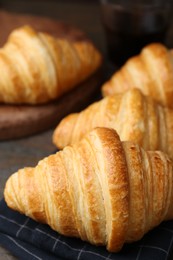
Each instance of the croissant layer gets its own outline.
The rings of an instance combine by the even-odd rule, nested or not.
[[[169,109],[158,104],[153,99],[142,94],[140,90],[134,88],[125,92],[106,97],[99,101],[92,104],[79,113],[74,113],[69,115],[60,121],[53,133],[53,143],[59,148],[63,148],[64,146],[78,142],[83,136],[95,127],[107,127],[114,128],[118,133],[122,141],[132,141],[138,144],[147,150],[161,150],[169,154],[172,159],[173,157],[173,110]]]
[[[9,207],[22,213],[40,222],[49,224],[55,230],[63,235],[78,237],[95,245],[105,245],[110,252],[118,252],[126,242],[132,242],[138,240],[147,232],[165,220],[173,218],[173,185],[172,162],[168,159],[167,155],[161,152],[146,152],[136,144],[129,142],[121,142],[118,135],[115,130],[108,128],[96,128],[84,137],[79,143],[72,146],[66,146],[63,150],[40,161],[35,168],[24,168],[13,174],[7,181],[4,192],[5,199]]]
[[[11,32],[5,45],[0,50],[0,102],[5,103],[12,103],[16,104],[21,103],[35,104],[47,102],[57,98],[77,85],[86,79],[100,67],[101,63],[101,55],[91,42],[87,40],[73,42],[66,39],[55,38],[49,34],[35,31],[31,26],[23,26]]]
[[[103,84],[102,89],[103,96],[112,95],[116,93],[123,92],[131,88],[135,87],[140,89],[145,95],[149,95],[162,105],[167,106],[173,108],[173,65],[173,51],[168,49],[163,45],[159,43],[153,43],[148,45],[142,49],[140,54],[128,59],[126,63],[117,71],[116,71],[108,81]]]

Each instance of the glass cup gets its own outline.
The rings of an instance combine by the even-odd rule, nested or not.
[[[171,17],[173,2],[172,0],[104,0],[100,0],[101,15],[101,19],[103,24],[105,33],[107,45],[108,56],[112,62],[119,66],[120,66],[130,57],[135,55],[139,53],[144,46],[152,42],[158,42],[165,43],[166,36],[169,28],[171,24],[172,16]]]

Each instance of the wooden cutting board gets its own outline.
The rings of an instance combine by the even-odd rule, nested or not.
[[[41,132],[56,126],[61,119],[68,114],[74,112],[79,111],[92,102],[100,88],[102,77],[102,70],[101,67],[98,71],[84,82],[71,91],[52,103],[41,105],[8,105],[0,104],[0,140],[6,140],[24,137]],[[80,40],[84,38],[87,39],[85,33],[73,26],[53,19],[36,16],[16,14],[2,11],[0,13],[0,48],[5,43],[10,32],[16,28],[27,24],[38,30],[49,33],[57,37],[64,37],[73,41]]]

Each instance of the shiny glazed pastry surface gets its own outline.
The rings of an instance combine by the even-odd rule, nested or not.
[[[22,103],[33,104],[46,103],[59,97],[86,79],[100,67],[101,63],[101,55],[99,52],[89,40],[71,41],[61,38],[56,38],[46,33],[35,31],[31,26],[23,26],[11,32],[6,43],[0,50],[0,103],[5,103],[18,104]]]
[[[64,235],[78,237],[95,245],[105,245],[110,252],[118,252],[126,242],[132,242],[141,239],[146,232],[158,225],[164,220],[173,219],[173,172],[172,163],[164,153],[157,151],[145,151],[136,144],[131,142],[121,142],[115,130],[106,128],[96,128],[87,135],[76,145],[66,147],[61,151],[42,160],[38,164],[35,168],[24,168],[13,174],[7,181],[4,193],[5,199],[9,207],[22,213],[40,222],[49,224],[55,230]]]
[[[119,70],[115,72],[112,76],[102,87],[102,92],[104,96],[111,95],[116,93],[123,92],[129,89],[134,87],[138,88],[146,95],[150,96],[164,106],[173,107],[173,51],[168,49],[163,45],[159,43],[153,43],[143,48],[140,54],[129,59]]]
[[[158,104],[153,99],[142,94],[140,90],[133,88],[123,93],[113,94],[115,95],[106,97],[97,102],[93,103],[84,110],[79,113],[74,113],[69,115],[60,121],[53,133],[53,141],[56,146],[61,149],[67,145],[78,142],[83,136],[95,127],[109,127],[115,129],[118,133],[122,141],[132,141],[138,144],[147,150],[161,150],[169,154],[172,159],[173,157],[173,110]]]

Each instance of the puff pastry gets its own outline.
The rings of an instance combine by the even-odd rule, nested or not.
[[[12,31],[5,45],[0,50],[0,103],[11,103],[16,104],[21,103],[36,104],[48,102],[59,97],[66,92],[73,88],[92,74],[100,67],[102,60],[100,52],[97,50],[91,42],[87,40],[73,41],[69,41],[66,39],[55,38],[46,33],[38,32],[29,26],[23,26]]]
[[[78,237],[95,245],[105,245],[110,252],[118,252],[126,242],[132,242],[141,239],[146,232],[158,225],[164,220],[173,219],[173,172],[172,163],[169,159],[166,154],[158,151],[152,151],[146,152],[136,144],[129,142],[121,142],[115,130],[107,128],[96,128],[83,138],[78,145],[68,146],[63,150],[40,161],[35,168],[24,168],[13,174],[7,181],[4,193],[5,199],[9,207],[22,213],[38,221],[49,224],[53,229],[64,235]]]
[[[150,44],[143,48],[140,54],[129,59],[127,61],[119,70],[115,72],[109,80],[103,84],[102,89],[103,96],[112,95],[115,93],[125,91],[130,88],[134,87],[138,88],[146,95],[150,96],[159,102],[163,105],[173,108],[173,51],[168,49],[163,45],[159,43]]]
[[[161,150],[169,154],[170,157],[173,158],[173,110],[160,105],[151,98],[143,95],[139,89],[134,88],[125,92],[106,97],[92,104],[79,113],[74,113],[63,118],[54,131],[53,136],[53,142],[57,147],[61,149],[65,146],[77,142],[88,132],[95,127],[107,127],[114,128],[118,133],[122,141],[132,141],[138,144],[147,150]]]

